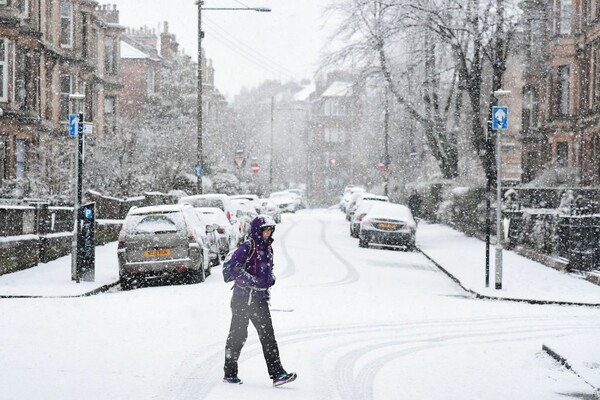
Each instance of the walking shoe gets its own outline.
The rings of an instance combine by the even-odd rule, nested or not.
[[[227,383],[236,384],[243,384],[243,381],[236,376],[226,376],[223,378],[223,382]]]
[[[297,374],[295,373],[282,373],[274,378],[273,381],[273,386],[277,387],[282,385],[293,381],[297,378]]]

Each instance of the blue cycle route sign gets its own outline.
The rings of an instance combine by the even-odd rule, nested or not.
[[[202,165],[200,163],[196,163],[195,168],[195,176],[197,177],[201,177],[203,176],[203,172]]]
[[[508,107],[504,106],[493,106],[492,109],[492,126],[493,130],[508,130]]]
[[[78,136],[79,122],[79,114],[70,114],[69,117],[69,135],[70,137],[74,137]]]

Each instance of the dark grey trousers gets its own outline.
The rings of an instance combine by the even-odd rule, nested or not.
[[[248,304],[248,298],[243,296],[237,296],[233,295],[231,302],[232,318],[228,337],[226,342],[224,372],[226,376],[237,376],[238,372],[238,358],[247,338],[249,321],[251,321],[257,331],[261,344],[269,375],[272,379],[280,374],[285,373],[280,361],[278,346],[275,339],[271,316],[267,300],[252,298],[251,304]]]

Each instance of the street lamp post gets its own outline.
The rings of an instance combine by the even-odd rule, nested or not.
[[[202,40],[204,36],[202,29],[202,10],[227,11],[245,11],[270,12],[272,9],[261,7],[252,7],[220,8],[210,8],[203,7],[204,0],[197,0],[198,14],[198,35],[197,39],[198,43],[197,78],[197,149],[197,162],[195,168],[195,173],[197,177],[197,194],[202,194],[203,190],[202,185],[202,178],[204,166],[203,151],[203,88],[202,53]]]

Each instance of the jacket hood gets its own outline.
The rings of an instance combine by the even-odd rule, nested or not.
[[[274,231],[276,224],[273,219],[269,216],[263,215],[258,215],[251,223],[251,232],[250,236],[255,242],[259,242],[263,241],[262,234],[262,228],[269,226],[273,227]]]

